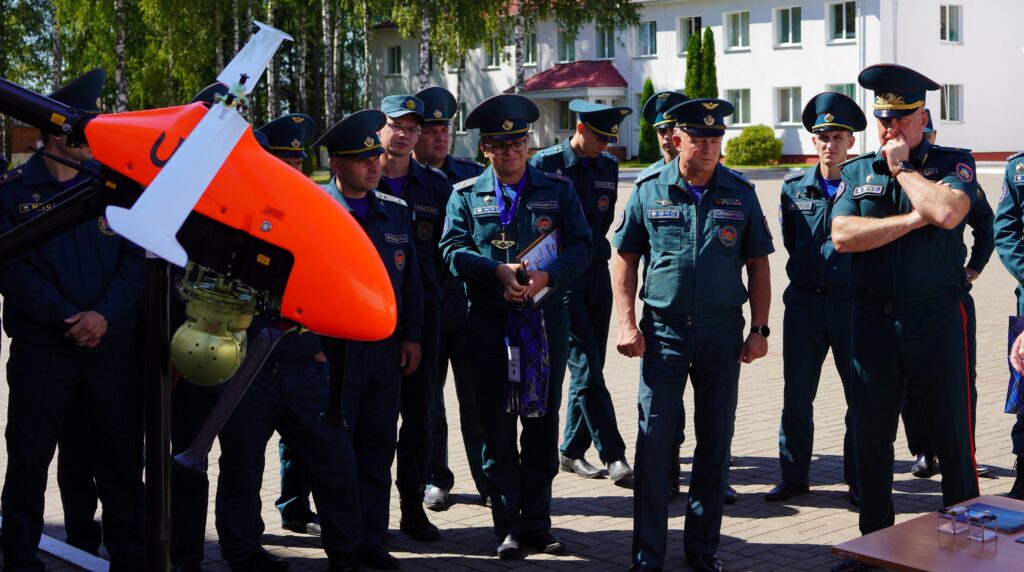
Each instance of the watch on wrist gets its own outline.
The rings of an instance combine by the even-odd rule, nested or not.
[[[765,338],[768,338],[770,334],[770,330],[769,326],[765,325],[761,325],[759,326],[752,326],[751,333],[755,333],[760,335]]]
[[[898,174],[906,172],[912,173],[916,171],[916,169],[911,161],[905,160],[897,162],[898,171],[892,175],[896,177]]]

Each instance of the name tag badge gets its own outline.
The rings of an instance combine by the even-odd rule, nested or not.
[[[802,212],[813,213],[815,209],[814,201],[801,201],[794,203],[797,209]]]
[[[495,205],[493,206],[473,207],[473,216],[476,217],[492,215],[498,215],[500,212],[498,206]]]
[[[649,219],[653,220],[666,219],[679,219],[681,216],[681,212],[676,209],[649,209],[647,213]]]
[[[880,185],[864,185],[853,188],[852,197],[856,199],[866,196],[881,196],[884,192],[884,187]]]
[[[558,201],[532,201],[527,203],[527,208],[532,211],[556,211],[559,209],[559,205]]]
[[[1024,183],[1024,174],[1017,174],[1019,175],[1014,175],[1013,181],[1015,185],[1016,184]]]
[[[414,204],[413,206],[415,211],[421,212],[426,214],[435,215],[439,215],[439,209],[436,207],[425,205]]]
[[[712,202],[716,206],[728,206],[739,207],[743,205],[740,199],[726,198],[717,198]]]
[[[507,349],[508,363],[508,382],[517,383],[521,382],[520,348],[508,345],[506,345]]]
[[[409,242],[408,235],[404,234],[394,234],[386,233],[384,236],[386,242],[390,244],[405,244]]]
[[[616,183],[609,181],[595,181],[594,186],[601,189],[616,190]]]
[[[722,209],[714,209],[712,212],[712,218],[716,221],[728,221],[741,222],[745,219],[742,211]]]

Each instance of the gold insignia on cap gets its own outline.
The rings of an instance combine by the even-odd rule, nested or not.
[[[702,105],[708,110],[713,110],[719,106],[719,104],[718,103],[710,102],[703,102]]]
[[[408,99],[407,101],[406,99],[405,107],[410,110],[414,110],[416,108],[416,104],[414,100],[410,99]]]
[[[715,121],[714,117],[710,114],[705,116],[704,121],[705,125],[709,126],[714,125]]]
[[[443,112],[439,109],[435,109],[433,113],[433,116],[436,118],[440,118],[443,116]]]
[[[368,147],[373,145],[374,141],[373,137],[369,136],[364,139],[364,145]]]
[[[831,113],[826,113],[823,118],[826,123],[831,123],[835,120],[834,115],[830,114]]]
[[[624,109],[620,109],[620,113],[623,117],[624,116],[628,115],[629,111],[630,110]]]
[[[506,131],[510,131],[513,127],[514,125],[512,121],[510,120],[505,120],[502,124],[502,128]]]
[[[296,138],[291,141],[291,146],[296,149],[300,148],[301,146],[301,142],[300,140]]]
[[[619,129],[619,126],[617,125],[613,125],[611,128],[611,132],[614,133],[618,133]]]
[[[902,96],[898,94],[889,92],[885,92],[876,95],[875,105],[878,106],[906,105],[906,104]]]
[[[668,99],[671,95],[670,93],[666,92],[664,93],[658,94],[658,96],[657,97],[662,100]]]
[[[297,116],[291,116],[291,120],[295,123],[298,124],[303,122],[304,121],[304,117],[295,115]]]

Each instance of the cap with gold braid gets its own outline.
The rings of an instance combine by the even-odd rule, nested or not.
[[[858,132],[864,130],[866,126],[866,119],[863,112],[857,104],[846,95],[834,92],[824,92],[813,97],[806,105],[802,114],[802,123],[807,130],[813,133],[836,130],[843,130],[853,132]]]
[[[465,125],[466,129],[479,129],[479,137],[500,140],[513,140],[525,137],[529,130],[529,125],[539,119],[539,111],[536,105],[529,99],[523,96],[512,94],[499,94],[486,99],[474,108],[466,118]]]
[[[383,149],[377,132],[385,125],[387,119],[382,111],[371,109],[359,111],[348,115],[329,129],[311,148],[315,148],[322,145],[326,146],[331,157],[348,157],[363,158],[383,154]]]
[[[907,116],[925,106],[926,92],[940,89],[940,85],[917,71],[906,67],[894,64],[877,64],[864,69],[858,76],[858,83],[863,87],[874,91],[873,110],[874,117],[886,118]]]
[[[651,96],[644,104],[642,113],[647,122],[655,128],[674,124],[675,118],[670,114],[666,115],[667,110],[676,107],[690,98],[680,91],[662,91]]]
[[[307,115],[297,113],[284,115],[265,124],[255,131],[266,136],[270,152],[280,157],[306,159],[305,147],[311,139],[316,129],[314,120]]]
[[[579,99],[570,101],[568,106],[570,110],[577,113],[579,121],[591,129],[603,140],[610,143],[614,143],[618,141],[620,125],[628,115],[632,114],[633,110],[628,107],[615,107],[594,103]]]
[[[457,103],[455,98],[446,88],[435,86],[430,86],[416,93],[415,97],[421,100],[424,106],[424,113],[423,118],[425,124],[448,124],[457,112]]]
[[[734,107],[730,102],[719,99],[691,99],[665,111],[665,115],[670,115],[675,118],[676,128],[696,136],[709,137],[723,137],[726,129],[724,118],[734,113]]]

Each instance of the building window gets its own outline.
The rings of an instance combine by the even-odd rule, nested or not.
[[[637,55],[642,57],[645,56],[652,56],[656,55],[657,51],[656,33],[657,29],[655,21],[646,21],[641,23],[637,30]]]
[[[776,46],[792,46],[801,44],[801,7],[790,7],[776,10],[775,16],[776,36]]]
[[[777,118],[777,124],[787,124],[798,123],[801,119],[801,87],[789,87],[787,88],[779,88],[777,92],[778,113]]]
[[[962,97],[963,85],[943,85],[941,89],[941,107],[940,120],[950,122],[962,122]]]
[[[525,65],[535,65],[537,62],[537,35],[535,30],[530,30],[524,36],[524,56],[523,60]]]
[[[464,101],[459,104],[459,109],[456,114],[455,123],[457,127],[457,132],[462,133],[466,133],[465,122],[465,118],[468,112],[467,109],[467,105]]]
[[[400,75],[402,71],[401,66],[401,48],[400,44],[395,46],[391,46],[387,48],[386,67],[386,75]]]
[[[733,114],[726,118],[728,125],[745,125],[750,123],[750,89],[738,89],[736,90],[725,90],[725,99],[733,105],[735,110]]]
[[[843,84],[830,84],[826,86],[826,90],[843,94],[855,100],[856,86],[852,83],[845,83]]]
[[[961,6],[953,5],[940,5],[940,40],[946,42],[957,43],[961,42],[961,26],[962,10]]]
[[[486,45],[485,54],[485,68],[499,68],[500,64],[502,45],[500,40],[497,36],[493,36]]]
[[[682,17],[677,19],[677,55],[686,55],[690,36],[695,33],[700,33],[702,26],[702,22],[701,17]]]
[[[575,38],[571,37],[566,30],[560,30],[558,33],[558,58],[559,62],[572,62],[576,60],[575,51]]]
[[[856,1],[847,1],[838,3],[831,4],[828,11],[830,20],[829,35],[830,41],[834,41],[854,40],[856,37]]]
[[[750,22],[749,11],[729,13],[725,15],[725,20],[727,48],[731,50],[749,48],[749,30]]]
[[[574,130],[577,122],[576,113],[570,110],[568,101],[559,101],[559,129],[565,131]]]
[[[610,28],[597,28],[597,59],[613,59],[615,56],[615,44],[616,40],[614,30]]]

